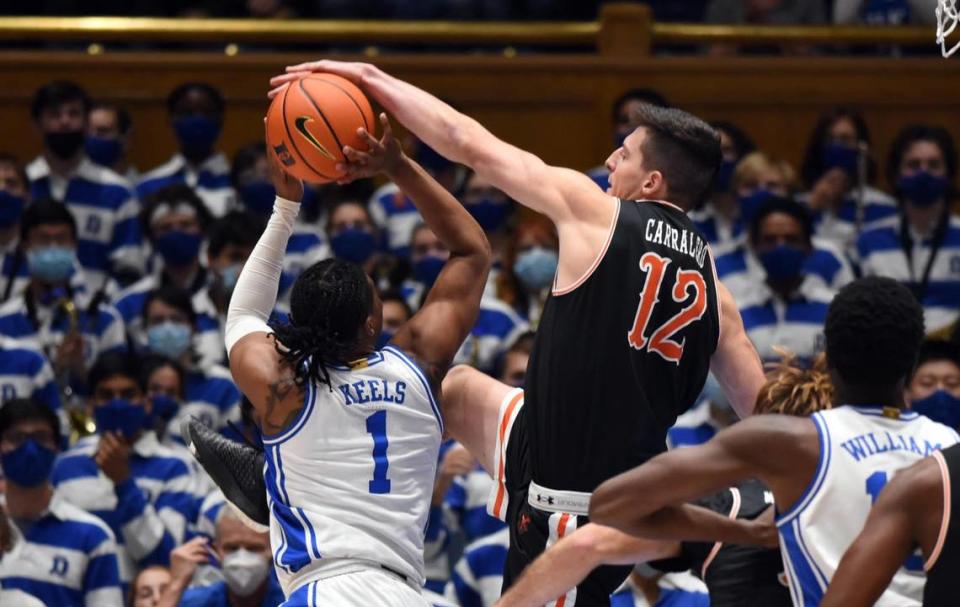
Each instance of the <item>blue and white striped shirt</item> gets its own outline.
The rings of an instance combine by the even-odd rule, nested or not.
[[[26,257],[22,252],[18,252],[19,240],[15,238],[5,246],[0,246],[0,303],[6,294],[8,299],[20,295],[25,289],[29,281],[29,272]],[[7,292],[9,287],[9,295]]]
[[[667,432],[667,444],[669,449],[699,445],[708,442],[718,432],[718,428],[712,423],[710,411],[710,403],[706,398],[701,398],[696,405],[677,418],[675,423]]]
[[[587,171],[587,176],[597,184],[605,193],[609,187],[609,171],[605,165],[600,165]]]
[[[468,475],[457,476],[453,481],[444,498],[445,520],[448,528],[451,532],[462,533],[467,544],[476,540],[499,531],[505,526],[503,522],[487,513],[486,502],[494,483],[490,475],[479,466]]]
[[[46,358],[39,350],[21,342],[0,336],[0,408],[4,402],[19,398],[34,398],[56,412],[61,412],[61,398],[52,368]]]
[[[490,607],[500,598],[503,581],[503,575],[509,543],[509,529],[505,528],[467,546],[461,558],[453,570],[451,581],[447,584],[446,596],[450,601],[455,601],[462,607]]]
[[[901,222],[899,217],[893,217],[862,233],[857,244],[864,276],[881,276],[888,277],[910,286],[920,282],[931,255],[932,240],[912,236],[911,267],[901,239]],[[956,321],[960,312],[960,218],[951,215],[944,238],[931,267],[928,284],[922,298],[926,331],[931,332],[941,329]]]
[[[221,153],[214,154],[207,159],[197,168],[192,167],[181,154],[177,153],[170,160],[142,175],[136,189],[139,197],[143,199],[159,189],[172,184],[181,184],[189,186],[203,201],[209,211],[216,217],[221,217],[236,205],[236,195],[230,180],[230,165],[225,155]]]
[[[280,313],[289,313],[289,300],[294,282],[301,272],[318,262],[331,256],[330,246],[325,241],[324,231],[319,226],[297,221],[294,226],[294,230],[288,242],[284,257],[276,308]]]
[[[857,213],[856,190],[853,190],[841,204],[837,211],[827,209],[813,213],[815,236],[821,239],[832,242],[839,250],[850,253],[855,252],[857,233],[856,217]],[[873,223],[898,214],[896,199],[878,189],[867,186],[864,191],[863,229],[865,230]],[[804,203],[809,203],[810,192],[797,195],[797,200]]]
[[[142,274],[145,266],[138,220],[139,204],[126,180],[107,168],[99,166],[84,158],[70,177],[65,180],[52,174],[46,159],[40,156],[26,167],[33,199],[52,198],[64,202],[75,218],[78,232],[77,257],[95,291],[113,273],[126,268]]]
[[[821,285],[808,274],[790,301],[783,301],[762,282],[753,298],[740,305],[740,312],[747,334],[763,361],[778,361],[780,356],[774,349],[775,345],[786,349],[802,359],[810,359],[823,349],[823,328],[827,311],[835,292]]]
[[[519,316],[513,308],[500,300],[493,297],[486,296],[481,299],[480,307],[476,322],[455,357],[454,362],[469,364],[485,372],[492,372],[498,359],[513,343],[517,337],[530,330],[529,324]]]
[[[370,199],[368,204],[369,212],[373,221],[385,233],[385,243],[388,251],[400,257],[405,258],[409,257],[411,237],[414,229],[418,224],[424,222],[413,202],[403,194],[395,184],[389,183],[376,190]]]
[[[60,495],[68,501],[105,521],[113,531],[120,547],[120,576],[124,583],[130,583],[136,568],[155,564],[168,565],[170,552],[184,540],[188,523],[195,521],[202,497],[199,479],[194,474],[190,464],[181,454],[160,444],[154,432],[146,430],[132,447],[129,461],[131,477],[117,486],[99,469],[94,459],[100,436],[94,435],[83,439],[59,458],[55,465],[51,479]]]
[[[117,547],[113,533],[100,519],[70,504],[55,492],[46,512],[22,534],[16,525],[10,524],[15,546],[0,559],[0,585],[6,590],[17,589],[40,600],[44,605],[62,607],[122,607],[123,597],[119,576]]]
[[[238,422],[240,418],[239,404],[241,395],[233,381],[230,372],[226,368],[215,365],[207,368],[188,370],[185,376],[185,400],[179,412],[171,421],[167,430],[165,442],[184,444],[180,429],[180,421],[190,416],[196,417],[209,427],[218,430],[226,429],[228,421]]]
[[[715,256],[719,256],[731,251],[742,245],[745,235],[745,226],[740,218],[736,218],[732,222],[719,215],[712,205],[708,203],[703,208],[689,212],[689,216],[694,225],[701,233],[711,246]]]

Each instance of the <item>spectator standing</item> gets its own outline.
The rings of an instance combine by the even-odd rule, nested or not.
[[[33,399],[43,404],[63,418],[64,422],[66,418],[62,410],[60,392],[51,366],[43,354],[20,341],[0,336],[0,409],[7,402],[17,399]]]
[[[94,163],[108,168],[124,178],[130,183],[136,183],[140,172],[129,161],[129,154],[131,149],[133,125],[129,114],[124,108],[109,103],[97,102],[92,105],[88,115],[86,137],[84,147],[86,154]]]
[[[19,295],[28,284],[29,274],[23,252],[19,247],[20,221],[25,207],[29,202],[29,184],[24,167],[15,156],[0,153],[0,303],[7,301],[12,296]]]

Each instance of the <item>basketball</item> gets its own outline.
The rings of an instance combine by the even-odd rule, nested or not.
[[[364,150],[367,144],[356,134],[359,126],[375,133],[375,121],[370,103],[358,87],[344,78],[330,74],[314,74],[293,82],[274,98],[267,113],[267,143],[279,159],[285,171],[296,178],[313,183],[325,183],[336,181],[340,175],[335,166],[344,161],[342,150],[345,145]]]

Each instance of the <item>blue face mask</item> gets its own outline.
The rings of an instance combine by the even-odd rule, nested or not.
[[[185,266],[193,262],[198,258],[202,240],[202,235],[175,230],[155,240],[154,246],[166,263],[172,266]]]
[[[45,283],[54,284],[65,282],[72,275],[77,256],[73,249],[64,247],[52,246],[27,251],[27,263],[29,272],[31,276]]]
[[[122,153],[122,142],[116,138],[108,138],[92,136],[88,136],[85,141],[85,152],[90,159],[97,164],[108,167],[113,166],[119,159]]]
[[[220,285],[225,293],[231,294],[235,287],[242,269],[242,264],[235,264],[226,267],[219,271],[220,279]]]
[[[214,145],[220,134],[221,126],[219,121],[204,115],[198,114],[179,118],[173,122],[173,127],[181,149],[185,156],[189,158],[204,158],[212,152]]]
[[[766,272],[768,279],[775,282],[789,281],[801,275],[808,253],[802,249],[790,245],[782,244],[759,255],[760,260]]]
[[[0,229],[9,227],[18,221],[22,215],[25,203],[24,197],[12,194],[6,190],[0,190]]]
[[[413,263],[413,273],[416,280],[428,286],[432,286],[439,275],[446,262],[447,259],[431,255],[427,255]]]
[[[625,140],[630,134],[630,132],[623,133],[618,131],[614,133],[613,139],[614,149],[618,149],[624,146]]]
[[[946,178],[934,175],[925,171],[919,171],[912,175],[900,177],[897,183],[897,188],[902,197],[914,206],[924,208],[929,207],[945,198],[948,187],[948,182]]]
[[[332,250],[337,258],[359,264],[366,262],[373,254],[375,247],[375,239],[373,234],[360,228],[351,227],[344,230],[331,237],[330,241]]]
[[[534,247],[519,254],[513,267],[514,273],[522,284],[530,291],[539,291],[548,287],[552,284],[558,265],[558,256],[555,251],[541,247]]]
[[[158,395],[151,396],[152,407],[151,418],[162,420],[164,422],[168,422],[176,416],[180,408],[180,404],[177,400],[165,395]]]
[[[389,342],[394,336],[396,332],[385,330],[381,330],[377,343],[376,348],[379,350],[386,346]]]
[[[255,180],[243,186],[239,189],[239,194],[242,201],[248,210],[256,215],[267,216],[272,212],[274,201],[276,197],[274,186],[268,180]]]
[[[183,323],[167,321],[150,327],[147,331],[148,347],[151,351],[175,360],[179,359],[189,348],[191,344],[191,331],[189,326]]]
[[[727,160],[723,160],[718,169],[715,180],[715,190],[719,192],[725,192],[729,191],[732,178],[736,165],[736,161]]]
[[[759,189],[751,194],[739,197],[740,211],[741,220],[746,224],[750,223],[758,210],[769,200],[775,197],[775,194],[765,189]]]
[[[944,389],[939,389],[923,399],[912,401],[911,408],[918,413],[927,417],[932,420],[943,424],[955,429],[960,428],[960,399]]]
[[[147,420],[146,410],[142,406],[125,399],[113,399],[102,405],[94,407],[94,419],[98,433],[103,434],[109,432],[120,434],[128,440],[134,438],[139,431],[143,429]]]
[[[822,163],[824,172],[836,168],[843,170],[849,176],[854,179],[858,172],[858,165],[859,153],[857,148],[845,146],[838,143],[830,143],[824,149],[822,159]]]
[[[7,480],[22,487],[35,487],[46,481],[49,477],[56,457],[56,452],[40,444],[32,438],[28,438],[15,449],[0,455],[0,464]]]
[[[508,202],[504,203],[500,203],[488,198],[483,198],[479,200],[465,205],[466,210],[472,215],[477,222],[485,231],[490,232],[498,230],[504,223],[508,216],[512,205]]]

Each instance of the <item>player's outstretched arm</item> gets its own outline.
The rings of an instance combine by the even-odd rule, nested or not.
[[[737,305],[727,288],[718,279],[717,283],[722,315],[720,340],[711,360],[711,370],[733,408],[740,418],[745,418],[753,413],[759,391],[765,381],[762,365],[758,353],[746,333]]]
[[[939,466],[934,458],[928,458],[897,474],[886,486],[873,507],[862,531],[844,555],[821,603],[821,607],[866,607],[874,605],[889,585],[892,578],[918,543],[929,561],[937,537],[943,513],[943,490]]]
[[[534,607],[546,604],[569,591],[587,577],[592,570],[601,565],[631,565],[652,560],[674,557],[680,554],[680,542],[650,540],[633,537],[611,528],[589,523],[556,543],[536,559],[523,573],[519,580],[496,602],[495,607]]]
[[[393,77],[371,64],[328,61],[317,61],[288,67],[287,74],[273,78],[270,85],[278,86],[311,72],[326,72],[338,75],[354,82],[381,104],[387,112],[421,140],[447,158],[470,167],[486,180],[518,202],[548,217],[559,225],[571,219],[607,227],[613,212],[612,199],[606,195],[585,175],[576,171],[549,166],[536,156],[497,138],[477,121],[459,112],[433,95],[406,82]]]

